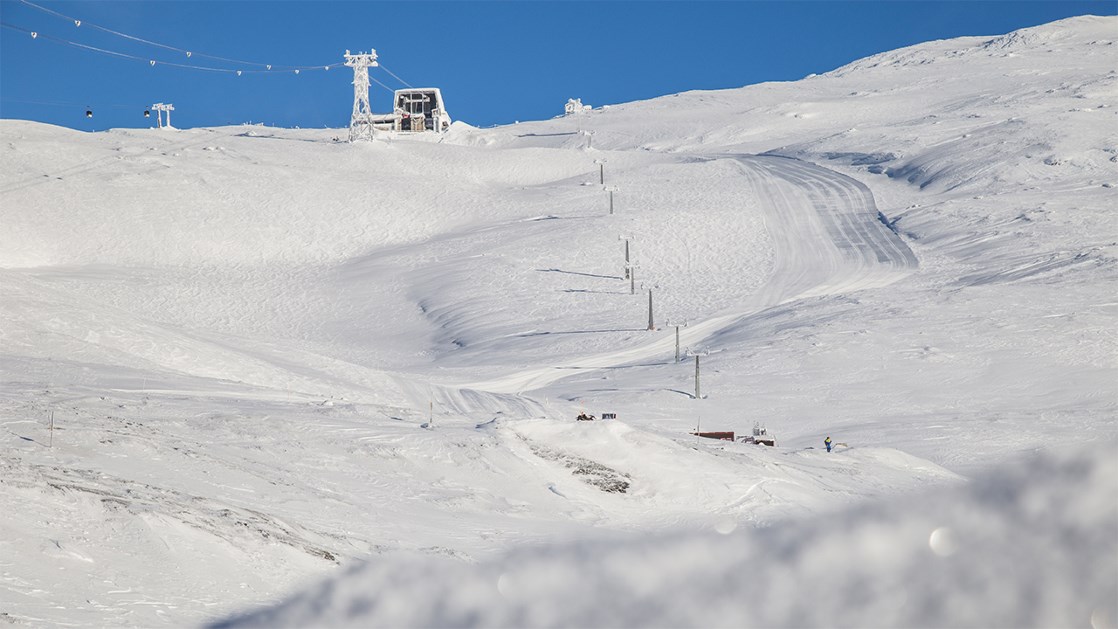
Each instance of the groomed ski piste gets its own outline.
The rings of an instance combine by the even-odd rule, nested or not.
[[[446,135],[385,134],[368,143],[336,142],[337,132],[251,126],[82,133],[32,122],[0,120],[0,619],[17,626],[1116,626],[1118,622],[1118,341],[1118,204],[1118,19],[1085,16],[1003,35],[932,42],[875,56],[799,81],[675,95],[549,120],[481,130],[457,122]],[[776,437],[775,447],[697,438],[695,430],[749,433],[756,423]],[[634,278],[626,278],[623,238],[629,241]],[[617,419],[575,422],[580,411]]]

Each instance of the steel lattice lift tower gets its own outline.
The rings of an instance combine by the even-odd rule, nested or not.
[[[376,50],[365,53],[352,54],[346,49],[345,58],[345,65],[354,68],[354,101],[349,132],[349,141],[370,140],[374,138],[373,116],[369,102],[369,93],[370,85],[368,67],[378,67]]]

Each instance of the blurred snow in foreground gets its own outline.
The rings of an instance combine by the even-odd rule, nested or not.
[[[1114,627],[1118,614],[1118,455],[1098,447],[1088,451],[1047,453],[982,477],[967,486],[763,529],[694,535],[659,536],[613,543],[605,540],[516,551],[495,562],[472,566],[453,561],[380,558],[298,595],[281,605],[220,623],[215,627],[338,626],[581,626],[741,627],[746,626],[961,626]]]

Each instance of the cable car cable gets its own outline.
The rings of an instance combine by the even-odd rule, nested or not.
[[[246,70],[214,67],[179,63],[152,59],[96,47],[33,31],[4,22],[0,22],[0,26],[28,34],[37,39],[41,38],[83,49],[120,58],[144,62],[152,66],[160,65],[205,71],[240,75],[245,73],[262,74],[276,74],[289,72],[286,70]],[[324,66],[300,67],[293,70],[296,75],[305,70],[327,70],[345,65],[342,62]],[[278,66],[282,68],[291,68],[295,66]]]
[[[26,0],[17,0],[23,4],[43,12],[74,23],[78,28],[82,25],[133,41],[184,54],[189,58],[194,56],[241,65],[259,67],[265,70],[241,70],[210,67],[153,60],[99,48],[47,35],[41,35],[45,38],[109,55],[138,60],[147,60],[152,67],[158,64],[184,68],[221,72],[235,73],[239,76],[244,73],[295,70],[296,75],[302,70],[325,70],[346,65],[342,63],[297,66],[270,64],[234,59],[203,53],[197,53],[181,48],[135,36],[74,18]],[[379,65],[384,71],[408,88],[414,87],[385,66]],[[29,34],[34,38],[40,37],[40,33],[8,25],[6,26]],[[377,83],[389,91],[394,91],[382,83]]]
[[[72,22],[77,26],[84,25],[110,34],[137,42],[185,54],[189,58],[194,56],[241,65],[264,68],[264,70],[242,70],[246,72],[278,71],[327,69],[344,65],[340,63],[332,64],[306,65],[288,65],[270,64],[234,59],[202,53],[196,53],[185,49],[156,42],[117,31],[95,24],[76,19],[26,0],[17,0],[23,4],[52,15]],[[199,66],[188,66],[184,65],[180,67],[190,67],[198,69],[212,69]],[[165,65],[176,65],[169,62],[159,62]]]
[[[369,79],[373,82],[390,92],[393,93],[396,91],[375,78],[370,76]]]
[[[29,30],[4,22],[0,22],[1,26],[28,34],[35,40],[39,37],[86,50],[120,58],[138,61],[146,61],[150,66],[163,65],[181,68],[241,75],[245,73],[261,73],[293,71],[298,74],[303,70],[327,70],[346,65],[342,63],[309,66],[290,66],[260,63],[234,59],[201,53],[194,53],[185,49],[156,42],[124,33],[95,24],[82,21],[26,0],[17,0],[23,4],[59,18],[73,22],[78,28],[83,24],[89,27],[120,37],[141,43],[185,54],[189,58],[195,55],[205,58],[243,65],[262,67],[264,70],[221,68],[156,60],[93,46]],[[412,88],[413,86],[386,67],[379,65],[383,70],[406,87]],[[372,81],[388,91],[394,93],[393,89],[377,79],[370,77]]]
[[[413,88],[413,86],[402,79],[390,70],[382,65],[379,65],[379,67],[406,86],[406,87]]]

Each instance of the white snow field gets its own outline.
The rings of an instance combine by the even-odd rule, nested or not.
[[[0,619],[16,626],[1079,626],[1118,627],[1118,89],[1118,19],[1084,16],[1001,36],[933,42],[875,56],[801,81],[674,95],[556,119],[482,130],[458,122],[446,136],[385,135],[369,144],[339,142],[345,131],[240,127],[79,132],[26,121],[0,120]],[[749,434],[757,422],[777,438],[775,447],[696,438],[695,429]],[[627,280],[622,237],[629,239],[635,277]],[[575,423],[581,411],[618,418]]]

